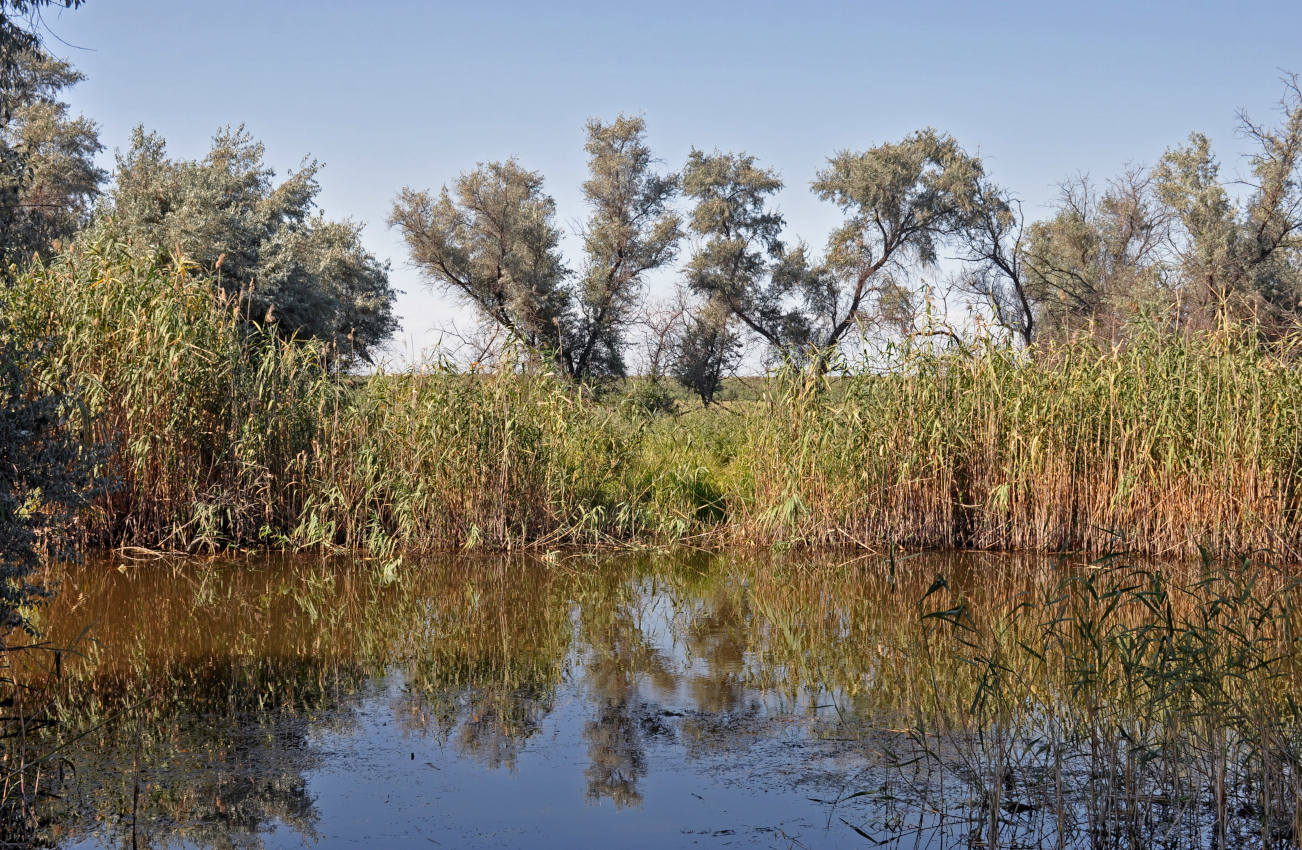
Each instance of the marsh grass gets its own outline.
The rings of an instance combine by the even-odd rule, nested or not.
[[[80,520],[83,544],[206,552],[224,548],[359,549],[395,562],[406,551],[466,548],[552,548],[568,544],[661,545],[670,543],[991,549],[1051,551],[1104,549],[1123,531],[1133,550],[1169,556],[1268,548],[1290,560],[1302,555],[1302,392],[1295,339],[1264,347],[1247,330],[1185,336],[1140,330],[1122,346],[1085,338],[1023,352],[989,339],[944,349],[909,343],[822,380],[781,375],[749,385],[747,398],[701,410],[680,405],[669,411],[603,398],[510,357],[492,372],[460,372],[445,363],[401,374],[338,375],[330,350],[256,331],[243,314],[244,304],[183,263],[162,264],[122,244],[82,245],[22,274],[8,296],[16,332],[43,343],[39,379],[80,399],[74,420],[90,439],[114,447],[105,473],[119,485]]]
[[[748,453],[751,485],[738,531],[765,541],[1016,550],[1106,550],[1123,533],[1130,548],[1151,554],[1196,556],[1203,547],[1223,552],[1268,549],[1294,560],[1302,549],[1302,526],[1298,521],[1302,399],[1295,340],[1267,349],[1246,332],[1180,337],[1151,330],[1119,346],[1087,339],[1037,348],[1031,356],[987,340],[965,350],[902,346],[885,363],[864,364],[837,384],[837,393],[798,382],[771,399],[769,414],[756,423]]]
[[[639,526],[638,517],[616,510],[626,448],[621,417],[585,402],[579,392],[551,376],[505,370],[496,374],[458,374],[449,368],[351,381],[332,373],[330,352],[313,343],[280,340],[249,327],[241,301],[222,296],[211,281],[179,263],[165,265],[117,244],[83,246],[29,270],[15,286],[12,307],[20,333],[53,341],[39,366],[41,379],[81,400],[80,421],[89,438],[113,446],[108,475],[118,487],[82,519],[81,539],[88,544],[189,551],[229,547],[360,548],[388,556],[405,549],[595,540]]]

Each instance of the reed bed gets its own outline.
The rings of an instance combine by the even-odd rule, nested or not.
[[[488,372],[461,373],[444,363],[404,374],[339,375],[328,350],[253,329],[238,298],[228,298],[197,270],[139,255],[127,245],[82,245],[22,274],[7,297],[17,333],[45,341],[40,379],[69,392],[71,423],[113,450],[107,474],[118,486],[80,520],[82,544],[192,551],[239,547],[365,550],[392,560],[409,551],[477,547],[551,547],[578,543],[836,545],[1038,550],[1105,549],[1123,534],[1132,550],[1164,555],[1268,549],[1291,561],[1302,555],[1302,392],[1295,340],[1265,346],[1244,330],[1181,337],[1149,329],[1116,346],[1087,338],[1021,351],[988,338],[943,350],[908,344],[824,381],[774,378],[757,400],[677,414],[606,402],[520,359]]]
[[[239,300],[224,298],[210,280],[177,263],[164,266],[121,245],[105,244],[75,249],[22,275],[9,302],[21,333],[52,341],[39,367],[40,377],[75,400],[70,417],[90,440],[111,446],[110,467],[102,472],[117,485],[82,521],[78,533],[83,544],[188,551],[233,547],[360,548],[392,556],[399,550],[479,545],[508,547],[532,542],[594,540],[634,520],[613,512],[627,447],[617,415],[585,402],[577,391],[551,376],[527,373],[459,374],[448,368],[357,381],[333,372],[329,350],[251,329]]]
[[[798,387],[774,397],[752,440],[753,487],[740,520],[743,535],[773,541],[1041,551],[1105,550],[1124,537],[1129,548],[1157,555],[1197,556],[1203,547],[1228,553],[1266,548],[1294,560],[1302,550],[1298,483],[1302,468],[1302,391],[1295,340],[1268,348],[1244,333],[1183,337],[1150,330],[1119,346],[1084,339],[1023,352],[986,340],[973,349],[937,351],[905,347],[873,373],[866,367],[837,383],[836,399],[826,389]]]

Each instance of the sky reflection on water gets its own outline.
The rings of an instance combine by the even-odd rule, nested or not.
[[[1302,780],[1302,738],[1293,714],[1279,709],[1302,673],[1272,636],[1295,634],[1302,611],[1296,584],[1285,573],[1207,581],[1207,568],[1191,566],[1154,631],[1151,582],[1165,574],[1004,555],[924,555],[906,561],[828,553],[816,556],[658,555],[433,560],[405,565],[394,580],[371,564],[315,558],[94,563],[68,570],[57,600],[42,612],[50,639],[66,645],[86,626],[91,636],[68,661],[58,709],[66,733],[85,733],[66,749],[72,777],[43,811],[52,842],[65,847],[518,847],[862,847],[877,839],[895,848],[1109,846],[1203,847],[1218,832],[1224,846],[1290,846],[1296,782]],[[1107,677],[1081,680],[1073,637],[1101,627],[1108,653],[1146,640],[1142,664],[1098,667]],[[1228,768],[1245,781],[1224,818],[1209,815],[1207,771]],[[1255,611],[1259,639],[1222,631],[1206,617],[1240,618]],[[1261,665],[1207,667],[1210,651],[1264,653]],[[1229,763],[1203,765],[1207,730],[1219,736]],[[1273,782],[1267,806],[1254,808],[1253,776]],[[1136,675],[1157,688],[1135,692]],[[1115,688],[1143,697],[1132,705]]]

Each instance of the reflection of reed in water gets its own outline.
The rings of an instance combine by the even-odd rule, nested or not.
[[[594,802],[608,796],[618,808],[640,805],[643,799],[636,784],[648,773],[641,728],[635,715],[636,709],[632,700],[606,698],[598,708],[596,718],[586,723],[583,734],[588,743],[589,764],[584,773],[587,783],[587,798]]]
[[[638,806],[657,746],[680,746],[690,758],[745,751],[797,723],[823,745],[824,764],[864,770],[834,814],[881,838],[969,843],[1140,846],[1160,833],[1171,847],[1289,844],[1296,832],[1302,734],[1298,703],[1299,591],[1286,575],[1253,567],[1183,566],[1127,570],[996,556],[896,559],[808,557],[614,559],[582,567],[517,561],[429,564],[389,582],[363,566],[317,561],[260,562],[255,568],[199,565],[73,569],[48,614],[56,629],[94,621],[99,642],[82,661],[68,660],[56,708],[67,728],[94,729],[69,755],[98,776],[140,776],[140,807],[156,823],[154,839],[221,845],[225,839],[251,842],[273,820],[310,834],[315,820],[303,777],[313,764],[309,733],[326,727],[348,734],[368,679],[399,670],[404,688],[389,704],[402,729],[455,743],[456,753],[491,767],[512,767],[551,715],[559,688],[571,688],[587,702],[587,720],[570,729],[587,747],[586,797]],[[87,783],[45,813],[62,837],[124,826],[92,826],[103,814],[130,810],[134,779]]]

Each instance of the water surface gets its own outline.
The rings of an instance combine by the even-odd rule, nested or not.
[[[302,558],[91,562],[66,572],[58,599],[42,613],[52,641],[69,643],[84,629],[78,657],[67,656],[62,703],[65,728],[85,733],[66,749],[69,774],[60,800],[47,805],[52,839],[63,847],[577,847],[865,847],[879,840],[896,847],[987,846],[992,822],[1002,846],[1045,846],[1091,840],[1087,833],[1059,834],[1044,773],[1004,771],[1002,797],[989,798],[962,723],[976,686],[937,683],[937,665],[954,664],[954,683],[971,665],[948,631],[927,627],[926,605],[961,587],[969,600],[1012,598],[1064,568],[1048,561],[1004,556],[924,556],[907,561],[850,555],[750,558],[733,555],[554,555],[547,558],[431,559],[388,568],[364,562]],[[949,704],[951,752],[937,753],[927,737]],[[1203,838],[1201,815],[1193,814],[1193,846]]]

